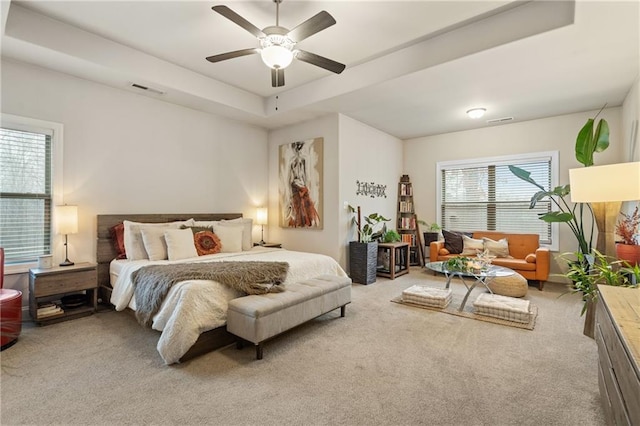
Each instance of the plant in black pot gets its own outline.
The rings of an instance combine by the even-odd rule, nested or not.
[[[364,226],[362,223],[360,206],[356,209],[349,205],[349,211],[358,215],[353,217],[352,221],[356,226],[358,237],[358,241],[351,241],[349,247],[349,270],[352,281],[356,283],[366,284],[370,284],[376,281],[378,243],[377,239],[382,235],[382,231],[376,231],[379,225],[390,220],[376,213],[364,217]]]
[[[436,223],[428,223],[419,219],[418,222],[419,224],[424,226],[423,231],[424,244],[427,248],[427,252],[430,243],[434,241],[438,241],[440,235],[441,227]]]

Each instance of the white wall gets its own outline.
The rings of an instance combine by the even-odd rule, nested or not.
[[[267,135],[266,130],[117,89],[18,62],[2,60],[2,112],[64,124],[64,203],[79,205],[79,234],[69,236],[69,258],[75,262],[95,260],[96,230],[96,215],[112,213],[157,213],[240,212],[255,219],[255,207],[266,202],[268,194]],[[26,299],[27,281],[26,274],[8,277],[6,286],[22,289]],[[55,245],[55,262],[64,260],[64,250],[60,240]],[[254,228],[254,241],[260,240],[259,226]]]
[[[339,242],[342,248],[340,262],[343,266],[348,264],[347,254],[349,241],[357,240],[357,235],[351,221],[352,216],[344,208],[344,201],[355,207],[361,206],[363,216],[373,213],[377,213],[392,220],[386,224],[389,229],[396,229],[398,183],[403,172],[403,141],[346,116],[340,114],[339,121],[339,157],[340,165],[339,202],[335,209],[340,212]],[[376,184],[386,185],[386,198],[356,195],[357,189],[356,181],[372,182]],[[418,189],[414,184],[414,190]]]
[[[598,111],[584,112],[492,127],[407,140],[404,146],[404,170],[411,176],[415,193],[414,200],[419,217],[428,222],[434,222],[436,218],[436,163],[440,161],[487,157],[545,151],[559,150],[560,160],[559,184],[569,183],[568,169],[583,166],[576,161],[574,152],[576,136],[589,117],[593,118]],[[610,164],[622,161],[624,157],[624,147],[622,141],[621,108],[608,108],[602,112],[599,118],[605,118],[610,126],[610,147],[602,153],[596,153],[594,159],[596,165]],[[567,226],[560,224],[560,252],[576,251],[576,239]],[[552,260],[552,273],[561,273],[558,262]],[[555,281],[552,276],[549,281]]]
[[[300,251],[305,251],[324,254],[339,259],[339,248],[337,242],[338,212],[334,209],[339,197],[337,191],[339,175],[338,145],[339,141],[338,132],[338,116],[334,114],[269,132],[269,151],[268,155],[269,171],[269,227],[265,231],[265,241],[281,242],[286,249]],[[322,216],[322,229],[281,228],[278,221],[279,209],[278,201],[279,197],[279,174],[278,165],[279,146],[297,141],[302,141],[322,137],[324,142]]]
[[[638,76],[632,86],[623,103],[622,110],[623,151],[624,155],[623,161],[640,161],[640,76]],[[632,134],[632,130],[635,126],[635,135]],[[632,140],[632,136],[635,138]]]

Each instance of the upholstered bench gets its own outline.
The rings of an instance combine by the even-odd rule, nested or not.
[[[261,295],[251,295],[234,299],[229,302],[227,318],[227,331],[243,339],[253,343],[256,347],[256,359],[262,359],[263,355],[262,343],[267,340],[303,323],[341,307],[341,317],[345,316],[346,305],[351,302],[351,280],[347,277],[324,275],[301,282],[287,285],[286,291],[279,293],[269,293]],[[238,341],[238,346],[242,348],[242,341]]]

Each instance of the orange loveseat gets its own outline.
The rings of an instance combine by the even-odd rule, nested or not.
[[[550,267],[550,253],[548,248],[543,248],[539,246],[539,236],[536,234],[523,234],[505,233],[493,231],[474,231],[472,238],[477,239],[481,239],[485,237],[495,241],[505,238],[507,238],[510,258],[496,258],[492,260],[492,264],[509,268],[515,271],[528,280],[538,281],[538,289],[542,290],[544,283],[548,278]],[[435,241],[430,243],[430,262],[442,261],[461,255],[459,254],[446,254],[446,250],[440,250],[444,248],[444,241]]]

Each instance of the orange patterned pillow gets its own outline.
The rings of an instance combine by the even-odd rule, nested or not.
[[[536,255],[534,254],[529,254],[525,257],[525,261],[528,263],[536,263]]]
[[[450,253],[450,251],[445,248],[440,248],[438,254],[441,255],[449,255]]]
[[[199,256],[212,254],[216,254],[220,252],[222,246],[219,237],[211,231],[201,231],[194,234],[194,241],[197,252]]]

